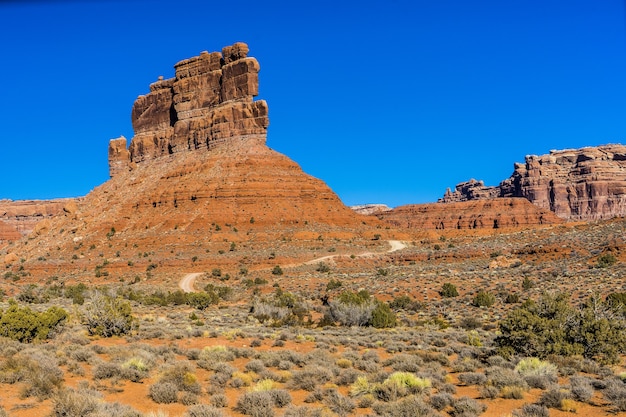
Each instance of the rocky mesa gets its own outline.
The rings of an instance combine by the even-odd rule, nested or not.
[[[493,187],[485,186],[483,182],[472,180],[458,184],[454,191],[447,190],[440,202],[447,203],[498,198],[523,197],[539,208],[550,210],[561,218],[571,220],[590,220],[607,219],[626,215],[626,145],[615,144],[566,150],[555,150],[543,156],[530,155],[525,158],[525,163],[515,163],[512,176]]]

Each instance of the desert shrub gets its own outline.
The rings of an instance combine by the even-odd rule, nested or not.
[[[571,398],[571,392],[559,387],[555,387],[543,392],[538,402],[539,404],[549,408],[561,409],[563,400]]]
[[[509,293],[505,295],[504,301],[505,303],[510,304],[515,304],[520,302],[520,298],[519,294],[515,293]]]
[[[371,326],[375,328],[391,328],[396,326],[397,321],[395,313],[391,309],[388,304],[381,302],[377,302],[376,306],[372,312],[370,322]]]
[[[485,370],[486,375],[488,384],[494,386],[499,389],[506,387],[519,387],[526,390],[528,386],[523,377],[513,370],[506,368],[494,367],[490,367]]]
[[[219,408],[223,408],[228,407],[228,398],[225,394],[217,393],[219,394],[215,394],[210,397],[210,404],[215,407]],[[225,384],[221,385],[224,386]]]
[[[441,288],[439,292],[439,293],[442,297],[447,298],[457,297],[459,294],[455,285],[450,283],[444,283]]]
[[[467,397],[461,397],[454,400],[452,406],[452,410],[448,413],[453,417],[471,417],[478,416],[484,412],[487,407],[483,404],[471,398]]]
[[[532,280],[528,277],[524,277],[524,278],[521,285],[523,290],[529,290],[535,286],[535,284],[533,280]]]
[[[403,295],[393,299],[389,304],[390,308],[394,310],[394,311],[401,310],[414,311],[418,311],[423,309],[423,304],[416,300],[414,300],[407,295]]]
[[[322,417],[323,413],[321,409],[317,408],[312,408],[304,406],[298,406],[300,407],[292,406],[288,407],[282,417]]]
[[[224,416],[223,412],[219,409],[208,405],[202,404],[196,404],[198,405],[193,405],[188,408],[186,412],[185,417],[222,417]]]
[[[386,403],[380,402],[373,404],[373,409],[376,414],[387,417],[437,417],[441,415],[437,412],[420,398],[416,396],[409,396],[398,401],[390,403]]]
[[[83,390],[77,390],[70,388],[66,388],[58,391],[52,399],[53,406],[50,415],[52,417],[83,417],[88,416],[97,411],[101,396],[93,391]]]
[[[600,268],[606,268],[613,265],[617,262],[617,258],[612,254],[611,253],[607,253],[602,255],[597,259],[597,267]]]
[[[557,375],[557,366],[547,361],[543,361],[538,358],[530,357],[532,358],[525,358],[519,361],[514,370],[524,377],[531,375],[545,375],[556,379]]]
[[[235,410],[245,415],[256,417],[273,417],[275,414],[273,408],[274,402],[271,396],[268,392],[246,392],[237,401]]]
[[[149,395],[152,400],[157,403],[162,404],[168,404],[177,402],[178,398],[178,390],[175,384],[168,382],[157,382],[149,387]]]
[[[189,362],[178,361],[180,362],[175,362],[168,366],[162,371],[159,382],[166,383],[170,383],[174,384],[177,390],[184,391],[196,394],[200,394],[201,387],[197,380],[197,378],[193,372],[193,367]]]
[[[349,392],[350,395],[354,397],[358,397],[372,393],[374,386],[373,384],[370,384],[366,376],[359,376],[351,385]]]
[[[198,366],[204,369],[211,370],[216,370],[225,362],[232,362],[235,358],[235,354],[228,348],[219,344],[214,346],[208,346],[202,349],[199,355],[197,363]]]
[[[336,384],[340,386],[346,386],[351,384],[355,382],[357,378],[362,374],[360,372],[354,369],[342,369],[335,381]]]
[[[326,289],[327,291],[331,291],[335,289],[339,288],[343,285],[341,281],[340,280],[330,279],[330,280],[327,284]]]
[[[332,375],[331,371],[324,367],[316,365],[309,365],[301,370],[293,373],[291,379],[288,384],[291,389],[302,389],[308,391],[312,391],[316,388],[318,384],[323,384],[330,381],[332,379]]]
[[[194,292],[186,294],[187,304],[190,306],[199,310],[203,310],[207,308],[212,305],[219,303],[219,296],[213,292]]]
[[[251,310],[254,317],[262,323],[268,322],[272,325],[276,326],[289,325],[303,325],[306,319],[311,320],[311,316],[307,305],[301,298],[291,293],[279,289],[271,296],[256,300]]]
[[[431,396],[429,400],[432,407],[439,411],[440,411],[449,406],[453,404],[454,398],[451,394],[447,393],[439,393]]]
[[[518,417],[549,417],[549,410],[545,406],[537,404],[524,404],[521,409],[513,411],[513,416]]]
[[[17,303],[11,300],[9,307],[6,311],[0,311],[0,336],[9,338],[24,343],[29,343],[38,340],[43,340],[50,337],[63,326],[68,316],[67,312],[61,308],[57,307],[52,307],[41,313],[36,312],[27,307],[19,307]]]
[[[506,386],[500,390],[499,396],[502,398],[507,399],[522,399],[524,396],[524,392],[525,390],[518,386],[514,386],[510,387]]]
[[[603,396],[617,411],[624,412],[626,411],[626,385],[621,380],[615,379],[611,379],[606,382],[606,385],[603,391]]]
[[[469,316],[462,318],[459,323],[459,327],[460,327],[467,330],[473,330],[482,327],[483,323],[482,319],[479,318],[474,316]]]
[[[487,378],[483,373],[469,372],[467,373],[463,373],[458,375],[459,381],[465,385],[475,385],[479,386],[485,384],[487,380]]]
[[[567,296],[562,294],[557,296],[545,295],[537,302],[528,301],[509,313],[500,323],[501,335],[496,338],[496,343],[501,354],[507,356],[514,353],[524,356],[544,358],[551,354],[567,356],[576,354],[605,363],[612,363],[618,360],[619,354],[626,351],[626,320],[615,312],[611,304],[600,301],[597,297],[593,296],[578,310],[569,305]]]
[[[324,403],[334,412],[340,416],[345,416],[352,412],[356,408],[356,404],[351,399],[346,397],[342,395],[334,389],[331,389],[327,394],[324,399]]]
[[[496,299],[494,295],[481,289],[473,298],[472,301],[472,305],[476,307],[490,307],[495,303]]]
[[[283,271],[281,267],[278,265],[276,265],[272,270],[272,274],[275,275],[283,275]]]
[[[40,400],[47,399],[58,389],[63,385],[63,373],[53,358],[37,353],[23,359],[21,369],[22,374],[23,386],[21,387],[20,396],[25,397],[35,397]]]
[[[273,389],[268,391],[276,407],[282,408],[290,404],[292,400],[291,394],[287,390],[283,389]]]
[[[72,299],[73,304],[81,305],[84,304],[85,299],[84,295],[87,289],[86,284],[81,283],[74,285],[69,285],[65,286],[64,291],[64,297]]]
[[[574,376],[570,378],[570,390],[574,399],[578,401],[585,402],[589,401],[592,397],[594,392],[593,388],[588,378],[580,376]]]
[[[107,362],[101,362],[93,367],[93,375],[92,373],[94,379],[106,379],[120,376],[122,372],[121,366],[118,364]]]
[[[371,326],[379,328],[394,327],[396,324],[396,316],[388,305],[372,298],[367,291],[361,291],[357,293],[349,292],[345,291],[339,295],[338,299],[330,301],[328,313],[326,320],[330,322],[335,322],[345,326]]]
[[[430,379],[418,377],[412,373],[406,372],[395,372],[381,383],[374,386],[373,393],[375,397],[383,401],[394,401],[399,398],[404,397],[410,394],[420,394],[429,391],[432,385]]]
[[[132,327],[133,320],[132,311],[129,303],[119,298],[115,298],[96,291],[92,296],[89,303],[84,307],[82,318],[90,334],[108,337],[129,333]]]
[[[189,406],[189,405],[193,405],[198,403],[198,395],[194,393],[186,391],[183,391],[178,397],[178,402],[181,404]]]
[[[621,305],[622,306],[626,306],[626,292],[615,292],[610,294],[606,297],[606,301],[611,304],[617,306]]]
[[[497,398],[500,394],[500,389],[494,386],[490,385],[486,385],[479,388],[480,398],[489,399],[493,399]]]

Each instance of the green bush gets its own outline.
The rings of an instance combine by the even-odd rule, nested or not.
[[[283,275],[283,271],[281,267],[278,265],[276,265],[272,270],[272,274],[275,275]]]
[[[600,268],[605,268],[613,265],[617,262],[617,258],[612,254],[611,253],[607,253],[602,255],[597,259],[597,267]]]
[[[336,280],[332,279],[327,283],[326,290],[329,291],[342,287],[342,283],[340,280]]]
[[[545,295],[537,302],[527,301],[520,307],[512,311],[500,323],[500,335],[495,339],[502,355],[517,354],[523,356],[544,358],[551,354],[566,356],[577,354],[604,363],[612,363],[618,360],[620,354],[626,352],[626,319],[609,303],[600,301],[598,297],[593,296],[583,305],[578,308],[570,306],[566,294],[555,295]]]
[[[129,333],[132,327],[133,319],[131,307],[128,302],[96,291],[92,296],[89,304],[84,308],[82,318],[90,334],[108,337]]]
[[[187,304],[192,307],[203,310],[214,304],[218,304],[219,300],[219,296],[213,292],[194,292],[186,294]]]
[[[388,304],[382,302],[378,302],[376,308],[372,312],[370,323],[372,327],[377,328],[390,328],[395,327],[397,323],[397,319],[395,313],[391,309]]]
[[[450,283],[444,283],[439,293],[442,297],[447,298],[457,297],[459,294],[457,290],[456,286]]]
[[[29,343],[35,340],[43,340],[48,338],[57,330],[62,327],[68,317],[68,313],[60,307],[52,307],[41,313],[36,312],[27,307],[19,307],[15,301],[11,300],[9,308],[5,311],[0,311],[0,336],[7,337],[25,343]]]
[[[496,299],[494,295],[483,290],[480,290],[472,300],[472,304],[476,307],[489,307],[495,304]]]

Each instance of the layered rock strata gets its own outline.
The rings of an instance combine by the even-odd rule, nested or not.
[[[135,134],[128,148],[124,137],[112,140],[109,147],[109,169],[112,177],[122,170],[132,169],[135,164],[184,151],[209,150],[226,143],[253,137],[265,138],[269,123],[267,103],[263,100],[253,101],[253,97],[258,96],[258,74],[260,67],[256,59],[248,56],[248,46],[242,42],[226,47],[220,52],[203,52],[198,56],[178,62],[175,66],[175,78],[161,79],[150,85],[150,93],[138,97],[133,106],[131,118]]]
[[[458,184],[454,192],[447,190],[440,202],[449,203],[493,198],[524,197],[538,207],[550,210],[561,218],[573,220],[590,220],[605,219],[626,215],[626,146],[617,144],[569,150],[552,151],[547,155],[537,156],[533,155],[527,156],[524,163],[515,163],[512,176],[495,187],[487,187],[481,182],[473,180]]]
[[[37,223],[63,213],[64,207],[73,200],[71,199],[62,199],[58,200],[26,200],[20,201],[4,200],[0,200],[0,242],[13,241],[30,234],[34,230]]]
[[[504,229],[556,224],[564,221],[548,210],[539,208],[522,198],[501,198],[495,199],[466,201],[443,204],[437,203],[400,206],[388,212],[376,215],[378,218],[396,227],[403,228],[425,230],[464,230],[487,229]]]

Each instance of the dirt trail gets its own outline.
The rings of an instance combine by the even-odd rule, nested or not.
[[[204,273],[189,273],[184,276],[179,283],[180,289],[184,292],[189,293],[194,291],[194,285],[197,278]],[[301,263],[285,265],[283,268],[292,268],[304,265],[310,265],[340,257],[347,257],[350,255],[344,255],[338,254],[336,255],[331,255],[325,256]],[[389,240],[390,249],[385,252],[389,253],[404,249],[408,246],[401,241],[393,240]],[[356,255],[356,257],[369,257],[381,254],[380,253],[370,252],[366,252]]]

